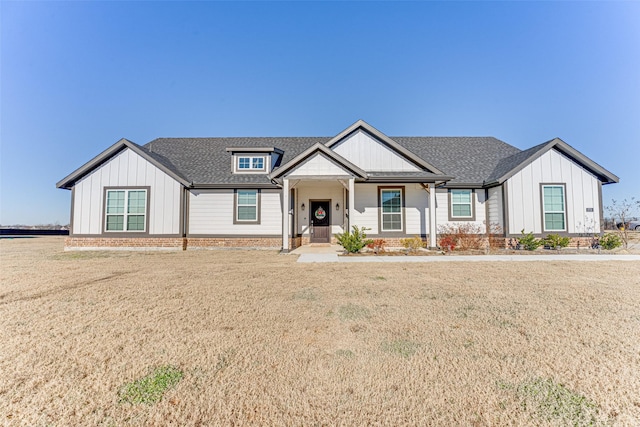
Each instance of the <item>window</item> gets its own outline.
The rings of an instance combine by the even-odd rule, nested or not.
[[[237,170],[242,171],[265,171],[265,157],[256,157],[244,156],[242,157],[238,157],[237,164]]]
[[[259,205],[259,194],[258,190],[236,190],[236,205],[234,222],[239,223],[258,223],[259,221],[258,215]]]
[[[240,157],[238,163],[238,168],[241,169],[250,169],[251,163],[251,159],[248,157]]]
[[[264,169],[264,158],[262,157],[256,157],[252,158],[252,169],[260,169],[260,170]]]
[[[402,196],[402,188],[396,188],[394,189],[381,189],[380,192],[381,218],[381,231],[402,231],[403,227]]]
[[[460,218],[461,219],[473,219],[473,194],[472,190],[452,190],[450,192],[450,204],[451,208],[450,215],[451,220]]]
[[[544,231],[562,231],[566,230],[565,212],[564,185],[542,185],[543,197],[543,225]]]
[[[106,224],[105,229],[109,232],[115,231],[138,232],[144,232],[146,227],[146,221],[147,215],[146,211],[147,201],[147,190],[143,189],[120,189],[116,190],[106,190]]]

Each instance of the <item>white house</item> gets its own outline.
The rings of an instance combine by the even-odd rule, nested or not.
[[[575,237],[601,232],[602,217],[601,185],[617,182],[619,178],[557,138],[523,151],[492,137],[390,137],[360,120],[334,137],[170,138],[155,139],[142,147],[124,138],[57,183],[57,187],[71,190],[71,226],[66,249],[118,247],[186,249],[220,247],[278,248],[286,252],[303,244],[332,241],[333,235],[356,226],[368,228],[368,237],[385,239],[391,247],[402,237],[420,236],[436,248],[438,226],[470,221],[487,230],[490,224],[500,229],[506,238],[520,235],[521,229],[539,236],[554,233]]]

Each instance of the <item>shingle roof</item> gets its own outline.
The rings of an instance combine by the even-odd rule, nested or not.
[[[493,182],[498,180],[541,150],[549,143],[545,142],[526,150],[518,152],[510,156],[504,158],[499,161],[492,172],[486,180],[488,182]]]
[[[281,163],[285,163],[316,143],[323,143],[331,139],[327,137],[229,137],[225,138],[157,138],[144,146],[154,157],[158,156],[171,164],[175,171],[179,171],[191,182],[197,184],[270,183],[266,175],[258,174],[232,174],[232,153],[226,151],[227,147],[255,147],[273,146],[284,151]]]
[[[456,177],[449,183],[454,184],[472,184],[481,185],[490,175],[501,160],[519,152],[519,149],[493,137],[390,137],[395,141],[431,163],[447,174]]]
[[[142,147],[156,160],[194,184],[219,184],[270,183],[266,175],[256,174],[232,174],[232,154],[226,151],[226,147],[258,147],[271,146],[281,149],[284,153],[280,164],[284,164],[315,144],[328,142],[333,137],[233,137],[229,138],[158,138]],[[450,183],[481,185],[506,165],[511,163],[507,159],[524,152],[504,142],[492,137],[389,137],[394,141],[427,162],[454,178]]]

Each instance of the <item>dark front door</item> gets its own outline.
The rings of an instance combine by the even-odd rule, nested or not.
[[[330,201],[310,201],[311,211],[310,220],[311,234],[310,243],[330,243],[331,239],[330,205]]]

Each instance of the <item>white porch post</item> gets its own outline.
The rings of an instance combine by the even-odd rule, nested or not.
[[[289,250],[289,232],[290,228],[289,199],[289,179],[283,179],[282,196],[282,252],[287,253]]]
[[[429,247],[434,248],[437,246],[436,233],[437,228],[436,223],[436,192],[435,183],[428,184],[429,192]]]
[[[354,178],[350,178],[348,182],[348,187],[349,195],[348,193],[349,201],[349,208],[348,213],[347,230],[344,231],[350,231],[352,226],[354,216],[355,208],[355,194],[354,190],[355,186],[354,184],[355,180]]]

